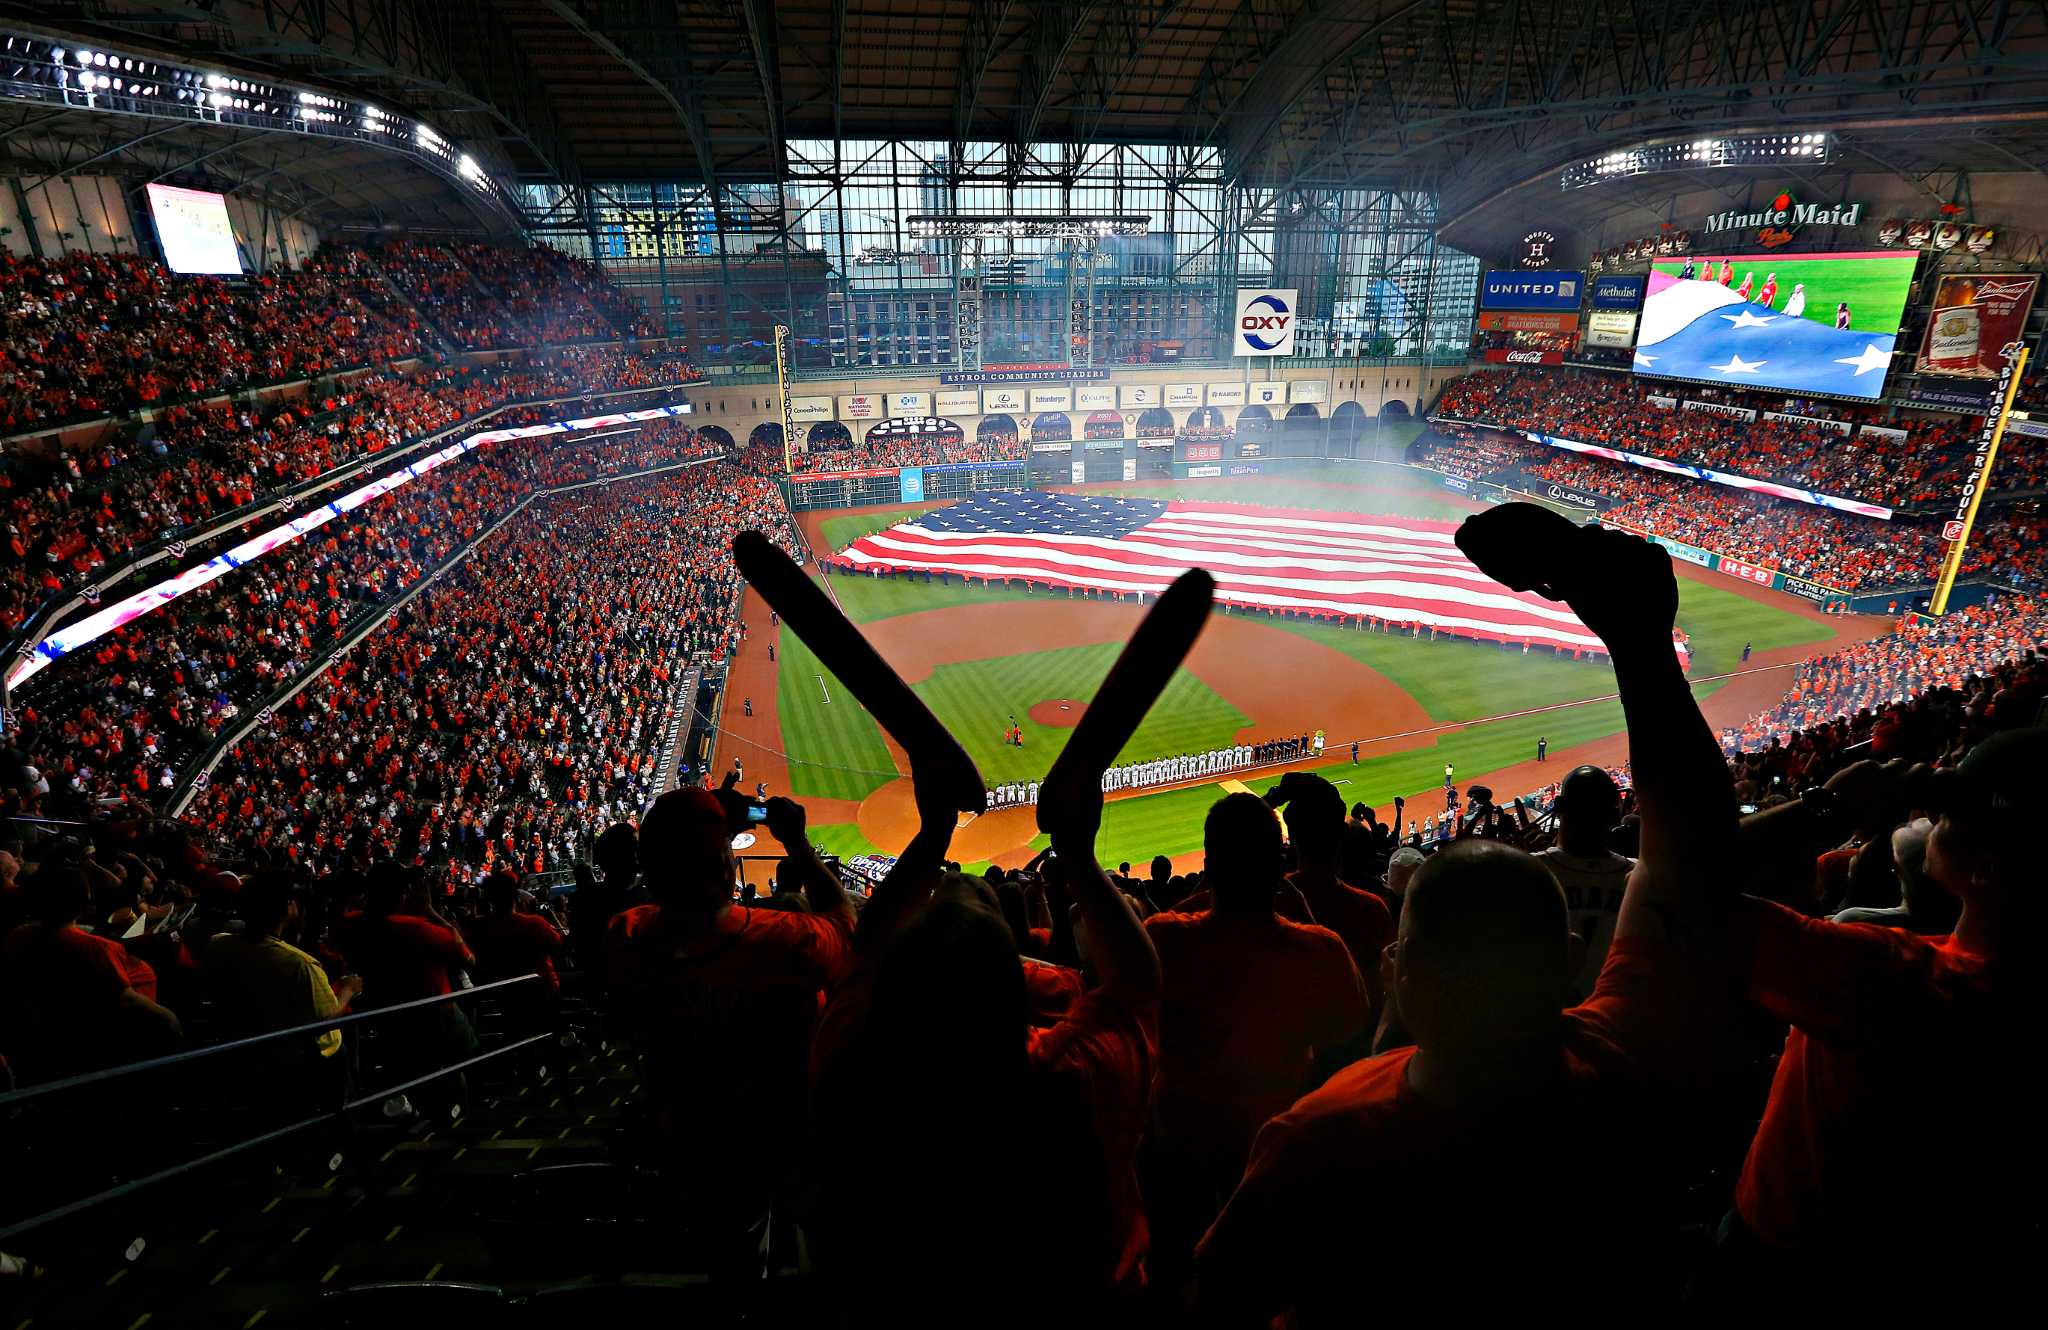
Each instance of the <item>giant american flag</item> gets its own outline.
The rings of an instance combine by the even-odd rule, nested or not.
[[[1219,602],[1326,617],[1368,617],[1475,638],[1605,653],[1603,644],[1567,607],[1532,593],[1516,593],[1482,573],[1455,547],[1454,523],[1214,503],[1006,492],[978,495],[859,539],[836,556],[840,566],[858,570],[927,571],[1120,592],[1158,593],[1190,566],[1213,573]]]

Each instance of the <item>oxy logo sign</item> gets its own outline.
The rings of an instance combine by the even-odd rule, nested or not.
[[[1239,289],[1237,295],[1233,342],[1234,354],[1238,356],[1279,356],[1293,354],[1296,326],[1297,289]]]

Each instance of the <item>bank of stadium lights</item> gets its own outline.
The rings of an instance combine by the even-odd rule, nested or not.
[[[222,72],[175,65],[20,33],[0,33],[0,94],[16,100],[44,101],[74,109],[120,112],[374,141],[407,150],[479,192],[509,204],[505,190],[475,161],[425,125],[405,119],[370,104]]]
[[[911,236],[918,239],[1051,238],[1056,239],[1099,239],[1114,236],[1142,236],[1150,233],[1150,215],[957,215],[915,215],[905,219]]]
[[[1562,190],[1574,190],[1616,179],[1667,172],[1732,166],[1825,165],[1832,157],[1832,136],[1819,133],[1771,134],[1715,137],[1616,151],[1567,168],[1559,179]]]

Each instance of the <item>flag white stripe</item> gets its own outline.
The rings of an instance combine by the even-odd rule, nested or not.
[[[1297,561],[1215,553],[1198,561],[1225,587],[1271,587],[1286,591],[1331,596],[1373,594],[1427,600],[1444,598],[1475,609],[1487,608],[1573,626],[1579,622],[1569,610],[1528,604],[1505,590],[1493,593],[1394,578],[1322,579],[1290,577],[1268,573],[1253,576],[1246,570],[1305,565]],[[1088,551],[1122,550],[1174,558],[1179,551],[1157,550],[1130,536],[1118,542],[1101,537],[1034,536],[1038,557],[1070,570],[1117,573],[1133,571],[1133,563]],[[1017,556],[1018,546],[999,543],[946,543],[946,557],[958,561],[968,558],[1001,559]],[[896,535],[891,530],[868,538],[862,544],[888,551],[921,556],[931,547]],[[1180,562],[1158,568],[1158,575],[1167,581],[1196,563]],[[1335,564],[1328,570],[1368,572],[1373,569]],[[1472,579],[1497,586],[1473,569]],[[1457,575],[1456,570],[1442,568],[1443,575]],[[916,533],[915,527],[894,529]],[[858,562],[872,561],[856,554]]]

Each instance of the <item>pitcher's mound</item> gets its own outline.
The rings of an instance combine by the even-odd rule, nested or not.
[[[1028,714],[1030,719],[1037,724],[1050,727],[1072,727],[1077,724],[1085,708],[1085,703],[1066,699],[1056,699],[1039,702],[1030,707]]]

